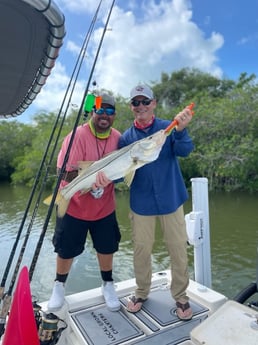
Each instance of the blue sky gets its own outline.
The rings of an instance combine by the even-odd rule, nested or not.
[[[150,83],[159,81],[162,71],[170,74],[174,71],[186,67],[194,67],[221,78],[237,79],[242,72],[255,73],[258,77],[258,0],[252,0],[216,0],[116,0],[110,20],[109,29],[106,33],[93,76],[99,88],[105,88],[123,96],[128,97],[131,88],[138,82]],[[29,108],[15,119],[26,122],[31,121],[34,113],[42,111],[54,111],[59,109],[82,43],[98,4],[99,0],[54,0],[66,19],[66,36],[55,66],[43,89]],[[114,0],[103,0],[96,28],[91,38],[90,43],[76,89],[71,103],[80,106],[84,91],[86,87],[96,48],[99,42],[108,9]]]

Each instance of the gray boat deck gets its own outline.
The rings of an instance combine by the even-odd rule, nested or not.
[[[176,307],[175,302],[171,297],[169,289],[159,289],[151,292],[148,299],[144,304],[142,310],[135,314],[128,313],[125,308],[127,297],[120,299],[123,306],[119,312],[109,312],[104,304],[71,313],[71,318],[87,343],[97,345],[126,344],[124,343],[147,345],[172,345],[179,344],[184,341],[190,339],[190,331],[207,318],[208,309],[194,301],[190,300],[191,305],[194,315],[192,320],[188,321],[180,321],[175,314]]]

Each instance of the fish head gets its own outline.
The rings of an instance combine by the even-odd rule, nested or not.
[[[144,162],[151,162],[157,159],[165,141],[167,136],[164,130],[161,130],[157,132],[135,143],[135,144],[132,148],[131,153],[131,157],[135,159],[136,160]]]

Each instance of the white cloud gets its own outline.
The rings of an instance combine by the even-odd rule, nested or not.
[[[125,3],[118,0],[113,9],[109,25],[110,30],[106,32],[92,79],[97,81],[98,86],[112,91],[125,97],[129,95],[130,89],[138,82],[150,83],[159,81],[162,71],[170,74],[174,71],[186,67],[194,67],[219,77],[223,75],[222,70],[218,67],[216,54],[223,44],[223,37],[218,33],[213,33],[207,38],[204,34],[192,20],[192,14],[191,5],[188,0],[162,0],[158,2],[151,0],[146,1],[132,0]],[[33,103],[33,107],[50,111],[59,109],[69,82],[68,70],[73,68],[73,62],[71,57],[76,57],[81,49],[79,39],[82,30],[76,31],[76,21],[82,20],[82,12],[91,12],[95,11],[97,4],[96,0],[58,0],[57,4],[66,12],[67,33],[73,33],[73,42],[70,37],[62,49],[60,56],[46,84]],[[84,70],[77,85],[73,98],[71,102],[80,105],[92,64],[103,31],[104,23],[98,22],[98,27],[92,35],[90,47],[86,53],[86,62],[83,66]],[[106,21],[106,16],[102,17],[102,21]],[[77,11],[81,14],[70,14]],[[128,6],[122,8],[118,5]]]
[[[78,56],[81,50],[81,47],[74,42],[70,40],[68,40],[66,47],[67,51],[69,51],[74,54]]]
[[[78,14],[85,13],[89,13],[91,14],[96,12],[98,8],[100,1],[94,0],[57,0],[56,2],[59,7],[65,9],[66,9],[71,12]],[[100,14],[102,15],[107,12],[107,11],[110,7],[112,3],[112,0],[108,0],[110,1],[102,1],[100,9]]]
[[[80,106],[83,96],[84,88],[81,82],[77,82],[75,90],[73,92],[73,81],[70,83],[70,77],[68,77],[65,67],[60,62],[56,62],[52,72],[43,88],[33,103],[34,107],[35,107],[41,110],[56,111],[60,109],[62,104],[64,103],[63,111],[65,110],[69,101],[69,106],[73,104]],[[68,85],[71,85],[67,94],[66,92]],[[71,92],[74,94],[71,96]],[[65,96],[65,102],[63,101]]]
[[[96,10],[98,3],[96,0],[57,0],[56,2],[60,8],[63,8],[75,13],[88,12],[90,13]]]
[[[212,33],[211,38],[204,38],[203,32],[191,21],[192,13],[188,6],[188,1],[182,0],[163,0],[158,4],[153,1],[149,1],[148,6],[143,9],[144,18],[140,20],[132,11],[125,11],[121,8],[117,7],[114,8],[110,22],[110,26],[113,30],[106,33],[101,51],[96,68],[95,74],[99,84],[104,87],[122,95],[127,96],[131,87],[140,81],[145,82],[158,81],[162,72],[167,72],[169,75],[172,71],[187,67],[195,67],[220,77],[223,75],[222,70],[217,66],[216,55],[216,51],[223,46],[223,37],[217,33]],[[103,29],[99,29],[95,34],[94,39],[96,46],[99,44],[99,38]]]
[[[249,34],[248,36],[242,37],[242,38],[238,40],[237,44],[240,45],[245,45],[249,43],[252,43],[257,44],[258,38],[258,34],[257,32],[253,34]]]

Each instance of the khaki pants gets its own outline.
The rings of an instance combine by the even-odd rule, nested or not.
[[[170,257],[171,267],[171,274],[172,278],[171,285],[171,294],[175,300],[184,303],[189,299],[185,293],[189,283],[188,267],[187,248],[187,237],[183,206],[181,206],[174,212],[169,214],[156,216],[145,216],[139,215],[131,211],[132,234],[134,251],[134,270],[137,286],[135,293],[136,297],[146,299],[150,291],[152,271],[152,266],[151,257],[155,236],[156,219],[159,218],[164,240]]]

